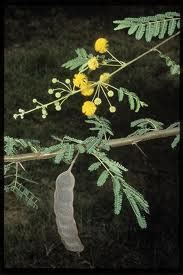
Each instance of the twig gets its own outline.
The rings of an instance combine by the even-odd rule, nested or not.
[[[180,132],[180,127],[176,127],[172,129],[170,129],[158,130],[147,133],[141,136],[135,136],[123,138],[113,139],[109,140],[108,143],[112,148],[116,147],[120,147],[130,145],[141,142],[156,139],[169,137],[178,135]],[[33,153],[21,154],[13,156],[4,156],[4,162],[20,162],[25,161],[36,160],[49,159],[55,157],[57,154],[57,152],[51,153],[43,153],[39,152],[41,153]]]

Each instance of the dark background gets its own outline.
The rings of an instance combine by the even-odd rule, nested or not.
[[[148,226],[147,230],[141,230],[126,200],[124,199],[122,213],[118,216],[113,215],[113,193],[110,183],[99,189],[96,185],[97,173],[90,173],[86,170],[93,160],[86,156],[81,156],[74,167],[73,172],[76,178],[75,195],[75,215],[81,239],[85,246],[85,251],[79,256],[65,250],[61,242],[57,231],[53,209],[53,194],[57,175],[67,167],[63,164],[61,166],[54,165],[51,160],[36,161],[27,163],[25,167],[33,179],[39,182],[39,185],[26,183],[26,186],[40,198],[40,206],[38,212],[28,208],[11,193],[5,194],[4,257],[5,267],[34,268],[44,267],[53,268],[98,268],[157,269],[166,268],[177,269],[179,265],[179,189],[178,148],[172,150],[170,146],[172,138],[150,141],[140,144],[142,149],[149,158],[144,157],[136,147],[130,146],[112,149],[109,156],[120,162],[129,169],[126,178],[130,184],[142,192],[150,206],[150,215],[147,219]],[[79,6],[7,6],[5,13],[5,75],[5,115],[4,119],[5,135],[16,137],[39,139],[43,145],[50,145],[52,135],[63,137],[65,135],[83,139],[90,134],[81,111],[82,100],[79,96],[70,101],[65,103],[62,112],[56,112],[51,108],[46,120],[42,119],[39,113],[34,112],[21,120],[12,120],[12,114],[17,113],[18,108],[29,109],[33,106],[32,101],[34,97],[45,103],[51,99],[46,90],[51,87],[51,78],[56,77],[61,79],[72,78],[74,72],[61,68],[61,65],[74,56],[74,49],[83,47],[89,52],[94,52],[93,47],[94,41],[99,37],[106,37],[109,41],[111,52],[121,59],[129,61],[160,41],[156,40],[148,43],[143,40],[137,41],[134,37],[128,36],[126,30],[115,32],[112,21],[126,17],[135,17],[149,15],[171,11],[180,11],[178,6],[133,5],[109,6]],[[179,120],[179,77],[171,75],[167,67],[156,53],[151,53],[129,67],[113,79],[113,84],[118,87],[122,86],[136,93],[141,99],[149,104],[149,108],[145,108],[137,114],[129,110],[127,100],[120,104],[114,100],[117,110],[115,114],[109,114],[106,105],[102,107],[100,114],[110,120],[116,137],[123,137],[130,133],[130,122],[139,118],[149,117],[164,123],[166,128],[172,123]],[[175,37],[159,49],[179,64],[179,38]],[[47,251],[54,243],[55,247],[48,254]]]

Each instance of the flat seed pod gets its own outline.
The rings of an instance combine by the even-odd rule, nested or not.
[[[70,167],[68,170],[62,173],[57,177],[56,182],[56,187],[54,195],[54,210],[56,217],[56,222],[58,230],[58,232],[64,245],[67,250],[74,252],[80,252],[84,250],[84,247],[78,235],[78,232],[76,223],[74,219],[73,199],[74,199],[73,191],[75,183],[75,179],[72,173]]]

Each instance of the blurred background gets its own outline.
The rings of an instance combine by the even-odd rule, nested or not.
[[[10,268],[62,268],[93,269],[97,268],[118,269],[177,269],[179,265],[179,173],[178,148],[173,149],[169,146],[174,138],[160,139],[139,144],[141,148],[149,158],[145,158],[136,147],[130,146],[112,149],[110,153],[110,157],[120,162],[129,169],[126,178],[128,182],[143,194],[150,206],[150,214],[147,218],[148,226],[146,230],[140,229],[128,202],[124,199],[122,213],[116,217],[113,212],[113,191],[110,183],[100,188],[96,186],[97,173],[88,173],[87,168],[93,162],[92,158],[81,155],[73,169],[76,180],[74,204],[76,220],[80,237],[86,249],[79,256],[65,250],[57,231],[53,209],[53,196],[55,185],[55,180],[58,174],[66,169],[66,164],[56,165],[50,160],[30,161],[24,165],[31,178],[40,184],[24,183],[41,200],[37,211],[29,208],[21,201],[17,201],[15,194],[5,193],[4,226],[4,266]],[[87,52],[94,53],[93,44],[98,37],[106,37],[109,41],[111,52],[120,59],[128,61],[139,55],[160,41],[156,39],[149,43],[142,40],[138,41],[132,36],[128,36],[127,31],[114,31],[113,20],[122,19],[126,17],[133,17],[153,15],[170,11],[180,11],[178,6],[125,5],[117,6],[108,5],[104,6],[7,6],[5,13],[4,88],[5,96],[4,134],[13,137],[39,139],[43,145],[50,145],[52,141],[51,135],[62,137],[66,135],[83,139],[90,135],[88,128],[80,109],[83,102],[82,98],[78,96],[65,103],[61,112],[56,112],[52,107],[46,120],[42,119],[40,113],[36,112],[26,116],[23,120],[14,120],[11,116],[21,108],[27,110],[33,107],[32,99],[36,98],[42,102],[47,102],[51,99],[46,90],[52,87],[51,80],[54,76],[62,80],[73,77],[74,72],[65,69],[60,66],[70,59],[75,57],[75,49],[84,47]],[[136,119],[148,117],[163,122],[167,128],[171,123],[179,120],[179,79],[177,75],[172,76],[163,61],[156,53],[151,53],[127,68],[112,79],[116,87],[124,87],[137,93],[141,100],[149,104],[149,108],[143,108],[136,114],[130,110],[126,99],[122,104],[114,100],[114,104],[117,108],[117,112],[113,114],[109,113],[106,105],[101,108],[100,114],[110,120],[115,134],[115,138],[124,137],[130,133],[130,122]],[[161,47],[160,50],[179,63],[179,36]]]

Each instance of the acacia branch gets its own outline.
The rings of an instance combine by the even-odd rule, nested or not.
[[[156,139],[169,137],[178,135],[180,132],[180,127],[176,127],[172,129],[156,130],[152,132],[147,133],[141,136],[128,137],[108,140],[108,144],[113,148],[114,147],[119,147],[136,144],[140,142]],[[44,153],[40,152],[38,153],[33,153],[21,154],[13,156],[4,156],[4,162],[20,162],[25,161],[36,160],[49,159],[55,157],[57,154],[57,152],[51,153]]]
[[[131,64],[142,58],[144,56],[154,51],[161,46],[166,43],[171,39],[179,35],[180,33],[180,31],[171,36],[166,39],[153,47],[150,49],[149,49],[140,55],[128,62],[124,65],[123,65],[116,70],[112,73],[111,72],[111,76],[117,73],[125,68]]]

